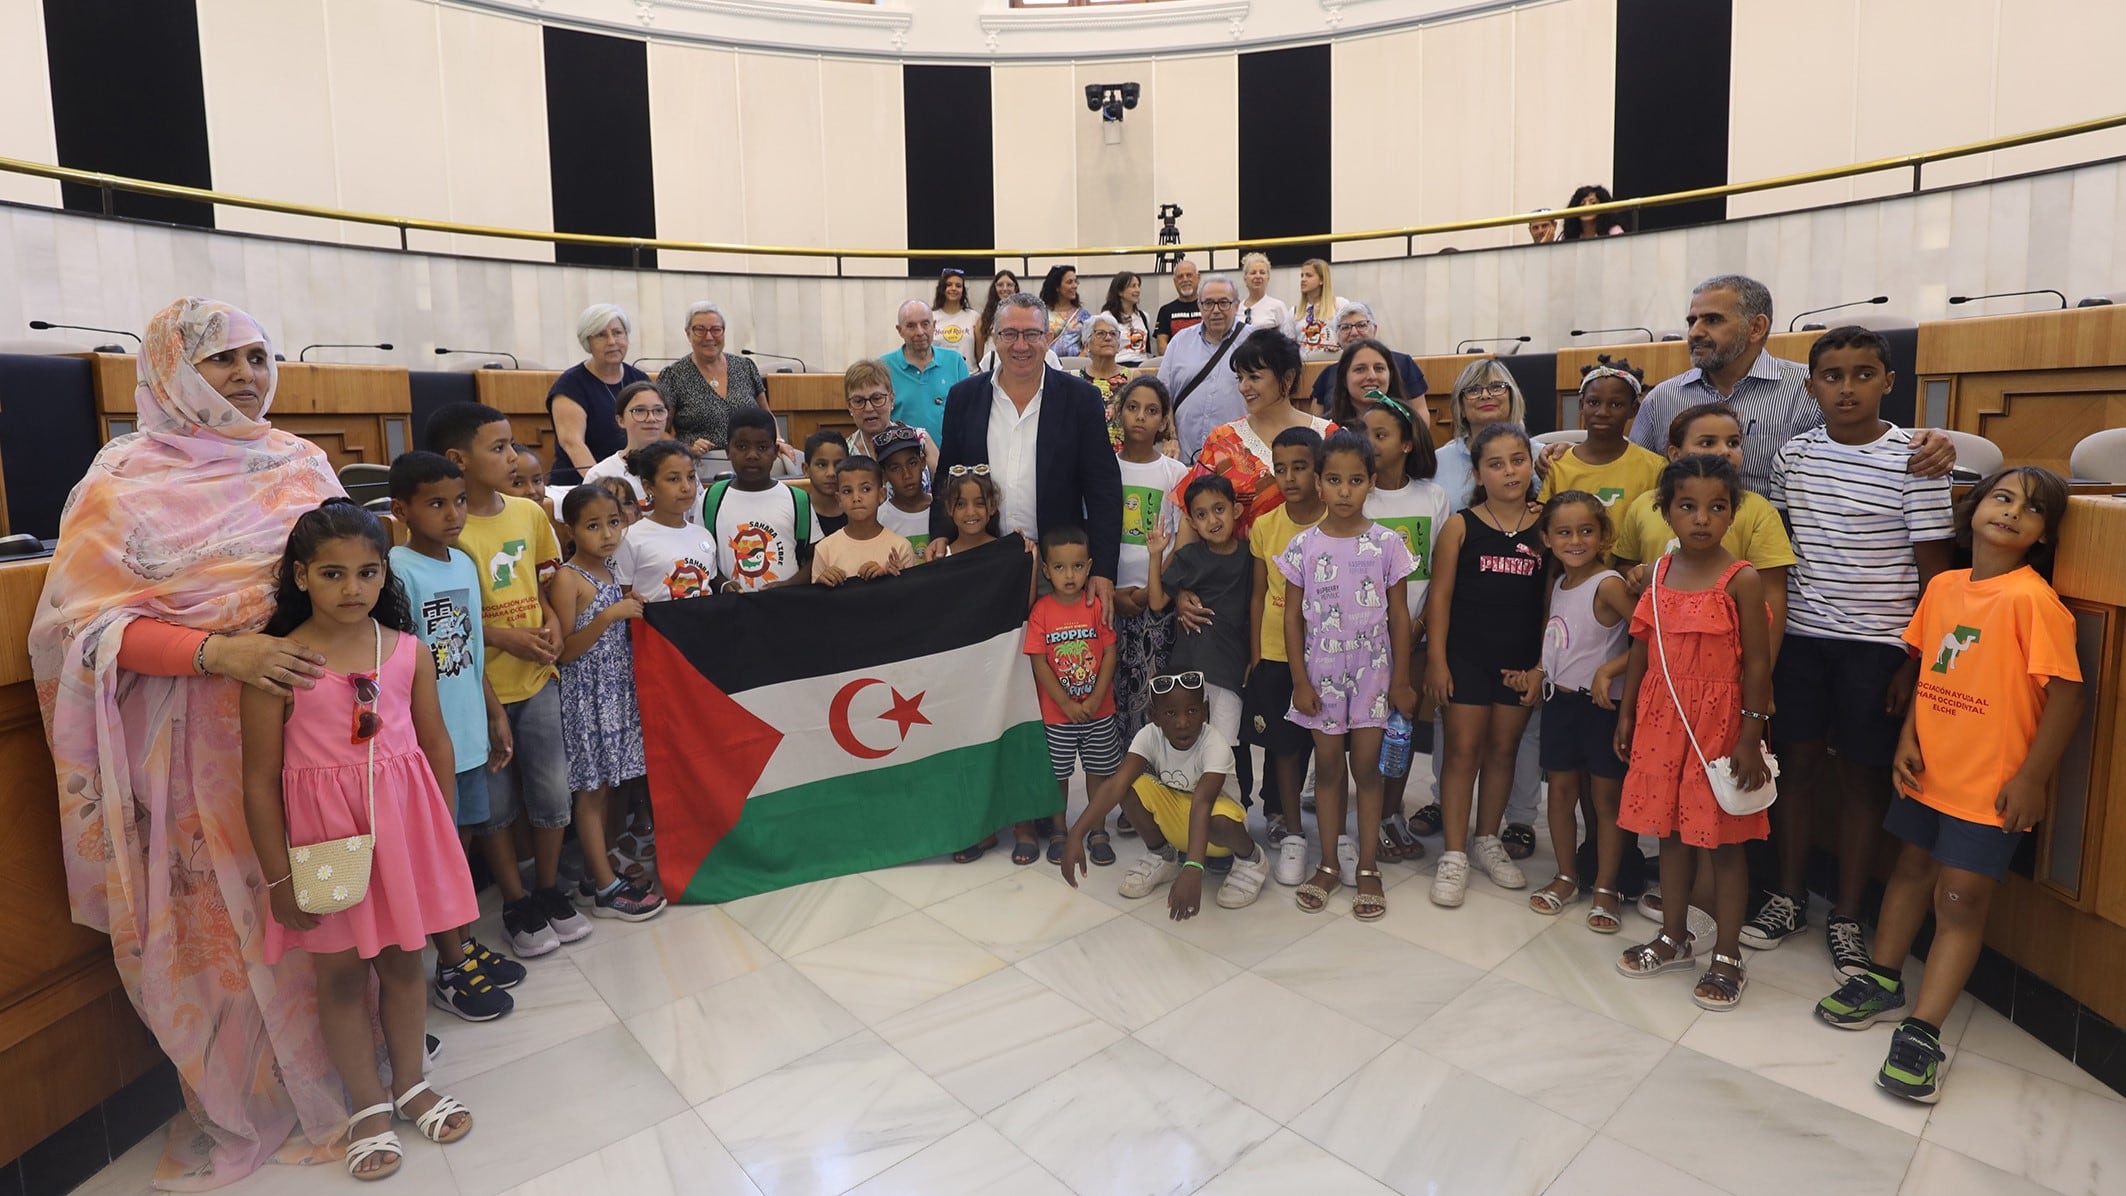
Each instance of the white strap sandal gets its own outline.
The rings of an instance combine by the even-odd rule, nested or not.
[[[363,1138],[350,1140],[345,1157],[346,1166],[350,1175],[357,1180],[372,1181],[384,1179],[396,1173],[403,1161],[403,1145],[395,1132],[387,1129],[381,1133]],[[348,1132],[351,1137],[357,1124],[366,1119],[381,1114],[388,1115],[394,1112],[394,1107],[387,1103],[372,1106],[355,1112],[348,1120]],[[385,1152],[392,1156],[389,1165],[367,1172],[356,1170],[373,1155]]]
[[[472,1128],[469,1108],[452,1097],[439,1094],[434,1104],[417,1118],[406,1112],[406,1104],[421,1093],[432,1091],[430,1084],[424,1079],[396,1099],[391,1107],[401,1119],[413,1122],[424,1137],[433,1142],[446,1145],[462,1139]],[[459,1113],[468,1114],[465,1123],[453,1133],[449,1130],[447,1124],[450,1118]]]

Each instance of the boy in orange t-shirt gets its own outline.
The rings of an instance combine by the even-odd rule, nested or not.
[[[1936,930],[1916,1005],[1895,1032],[1877,1085],[1894,1095],[1927,1104],[1937,1100],[1946,1058],[1939,1042],[1940,1027],[1967,981],[1979,952],[1991,898],[2023,834],[2046,814],[2052,780],[2082,707],[2074,620],[2038,570],[2047,570],[2068,500],[2068,486],[2054,474],[2034,467],[2012,467],[1981,481],[1957,507],[1958,539],[1972,548],[1973,568],[1942,573],[1928,587],[1904,636],[1922,671],[1895,754],[1894,773],[1903,794],[1894,799],[1884,825],[1904,843],[1884,896],[1871,966],[1817,1005],[1818,1017],[1837,1028],[1859,1029],[1905,1005],[1901,968],[1927,912],[1935,914]]]

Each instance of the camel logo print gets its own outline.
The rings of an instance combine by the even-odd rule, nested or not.
[[[1624,495],[1624,489],[1616,487],[1602,487],[1595,492],[1595,496],[1605,509],[1612,508]]]
[[[1953,671],[1961,655],[1979,642],[1982,630],[1958,625],[1952,633],[1944,635],[1939,647],[1937,656],[1929,671],[1946,674]]]
[[[488,566],[491,588],[497,592],[508,589],[516,580],[516,569],[527,549],[527,541],[519,539],[505,542],[501,549],[491,557]]]

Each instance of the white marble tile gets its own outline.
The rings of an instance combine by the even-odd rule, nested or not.
[[[1559,1174],[1591,1135],[1592,1131],[1425,1052],[1397,1043],[1290,1123],[1291,1129],[1402,1193],[1477,1192],[1509,1196],[1534,1196]]]
[[[879,1173],[973,1120],[968,1110],[875,1035],[865,1031],[713,1099],[698,1108],[705,1121],[763,1191],[785,1196],[839,1193]]]
[[[861,876],[839,876],[724,903],[722,910],[775,951],[789,958],[911,911],[911,906]]]
[[[1689,999],[1695,973],[1677,972],[1640,980],[1618,975],[1614,964],[1625,948],[1654,936],[1653,924],[1627,911],[1621,933],[1601,936],[1585,930],[1584,922],[1558,923],[1545,930],[1494,970],[1495,975],[1549,994],[1643,1032],[1672,1041],[1681,1037],[1703,1012]]]
[[[1354,920],[1337,919],[1252,967],[1254,973],[1392,1037],[1402,1037],[1482,977],[1482,972]]]
[[[778,962],[628,1019],[627,1028],[690,1104],[697,1104],[797,1060],[861,1029],[858,1021],[787,962]]]
[[[1221,1089],[1282,1123],[1291,1119],[1387,1047],[1393,1039],[1258,976],[1242,972],[1140,1030],[1135,1036]]]
[[[877,1033],[969,1107],[983,1114],[1116,1042],[1124,1033],[1013,967],[982,978],[877,1025]]]
[[[1429,879],[1423,889],[1411,888],[1403,899],[1391,903],[1387,915],[1374,925],[1400,938],[1482,970],[1494,968],[1550,926],[1551,921],[1526,909],[1520,896],[1509,893],[1502,897],[1487,889],[1488,882],[1473,881],[1462,906],[1454,908],[1437,907],[1428,900]]]
[[[615,1024],[455,1085],[450,1093],[471,1108],[479,1122],[476,1131],[444,1152],[465,1196],[488,1196],[535,1178],[686,1110],[686,1103],[624,1027]]]
[[[986,1123],[975,1121],[853,1189],[848,1196],[990,1196],[1006,1192],[1013,1196],[1070,1196],[1069,1189]]]
[[[1995,1011],[1975,1002],[1964,1032],[1956,1042],[1957,1050],[1971,1052],[2065,1084],[2070,1087],[2125,1103],[2126,1098]]]
[[[915,908],[922,908],[1009,875],[1017,866],[1010,862],[1009,832],[1000,837],[1000,846],[989,850],[982,859],[968,864],[959,864],[943,857],[865,873],[864,878]]]
[[[557,958],[527,963],[528,977],[510,993],[516,1002],[512,1013],[490,1022],[470,1023],[442,1011],[432,1011],[427,1020],[428,1030],[444,1043],[435,1071],[436,1082],[450,1085],[615,1023],[617,1017],[571,958]]]
[[[1605,1134],[1741,1196],[1791,1196],[1799,1192],[1837,1191],[1847,1196],[1895,1193],[1917,1144],[1913,1136],[1679,1046],[1652,1072],[1603,1129]]]
[[[1105,1021],[1133,1032],[1236,974],[1233,964],[1127,917],[1109,921],[1020,962],[1019,969]]]
[[[1935,1106],[1924,1136],[1930,1142],[1949,1147],[1999,1169],[2072,1196],[2096,1196],[2126,1190],[2126,1111],[2117,1100],[2083,1091],[1975,1053],[1956,1052],[1945,1077],[1941,1101]]]
[[[1308,914],[1293,904],[1292,889],[1267,881],[1256,902],[1242,910],[1224,910],[1209,901],[1199,915],[1179,922],[1170,918],[1164,899],[1136,902],[1129,912],[1144,923],[1241,966],[1250,968],[1281,950],[1333,924],[1338,918],[1327,912]]]
[[[1770,986],[1752,987],[1745,992],[1741,1006],[1731,1012],[1701,1016],[1680,1040],[1682,1046],[1914,1136],[1924,1129],[1929,1108],[1889,1096],[1876,1087],[1875,1078],[1886,1055],[1895,1021],[1891,1018],[1859,1031],[1839,1030],[1814,1017],[1815,1002]]]
[[[1143,1044],[1126,1038],[996,1110],[986,1120],[1036,1161],[1079,1193],[1128,1192],[1156,1196],[1189,1192],[1226,1169],[1250,1147],[1275,1133],[1276,1124],[1223,1093]]]
[[[1508,980],[1491,975],[1476,983],[1404,1039],[1409,1044],[1591,1128],[1600,1128],[1669,1050],[1670,1043]]]
[[[620,1018],[628,1018],[774,962],[777,954],[720,909],[709,909],[691,918],[669,921],[656,919],[645,933],[591,945],[571,953],[574,962]]]
[[[1544,1192],[1544,1196],[1720,1196],[1724,1192],[1658,1158],[1599,1134],[1585,1146],[1558,1178]]]
[[[719,1196],[759,1196],[759,1190],[694,1112],[688,1110],[509,1191],[508,1196],[579,1196],[583,1193],[627,1193],[631,1196],[686,1196],[691,1193],[715,1193]]]
[[[1028,870],[1019,870],[996,881],[925,908],[925,913],[1010,963],[1016,962],[1116,917],[1116,911],[1053,880],[1028,874]]]
[[[1199,1190],[1197,1196],[1293,1196],[1296,1192],[1314,1196],[1391,1196],[1392,1190],[1288,1129],[1281,1129]]]
[[[1006,966],[1002,960],[921,912],[911,912],[797,956],[792,963],[812,981],[867,1025],[871,1026]]]
[[[1899,1196],[2056,1196],[2053,1189],[2010,1174],[1935,1143],[1922,1141],[1907,1172],[1904,1184],[1899,1190]]]

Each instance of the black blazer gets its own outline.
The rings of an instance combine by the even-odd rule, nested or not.
[[[1122,495],[1118,463],[1107,428],[1105,409],[1098,390],[1089,381],[1046,367],[1037,431],[1035,516],[1037,531],[1074,523],[1087,531],[1093,574],[1113,581],[1116,575],[1121,535]],[[946,395],[935,489],[941,494],[948,490],[952,465],[988,464],[987,436],[994,393],[992,375],[984,371],[955,384]],[[932,535],[943,539],[952,530],[944,501],[931,504]]]

